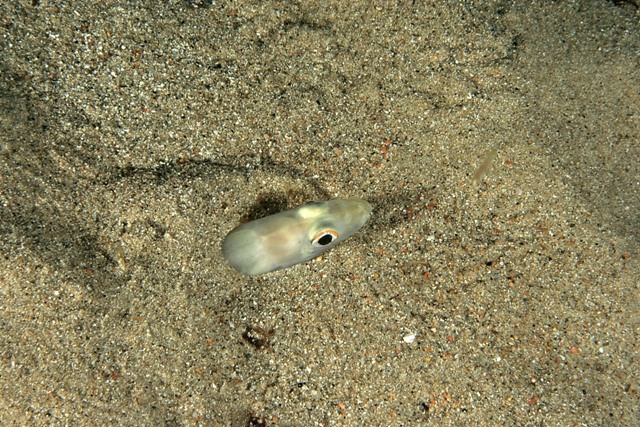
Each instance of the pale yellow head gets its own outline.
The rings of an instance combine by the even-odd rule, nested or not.
[[[253,276],[288,267],[312,259],[353,234],[365,224],[371,213],[371,205],[364,200],[352,199],[337,199],[323,202],[312,202],[291,210],[272,215],[238,226],[227,235],[222,245],[223,255],[230,265],[242,273]]]

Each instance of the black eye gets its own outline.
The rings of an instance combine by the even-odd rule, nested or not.
[[[339,237],[339,233],[336,231],[331,229],[327,229],[320,232],[315,235],[312,240],[311,243],[313,246],[320,247],[328,245]]]

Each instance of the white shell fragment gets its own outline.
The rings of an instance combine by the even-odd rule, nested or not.
[[[403,341],[408,344],[413,343],[417,337],[415,333],[409,333],[403,337]]]
[[[242,273],[253,276],[288,267],[314,258],[353,234],[363,226],[371,215],[371,206],[367,201],[356,199],[337,199],[323,202],[312,202],[287,211],[272,215],[238,226],[227,235],[222,245],[223,255],[230,265]]]

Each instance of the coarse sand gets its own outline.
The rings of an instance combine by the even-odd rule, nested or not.
[[[14,0],[0,5],[0,425],[271,426],[640,426],[640,267],[640,14],[638,1],[271,1],[253,0],[85,1]],[[373,217],[359,233],[314,261],[253,278],[240,275],[223,260],[220,245],[227,232],[242,222],[311,201],[361,197],[374,205]]]

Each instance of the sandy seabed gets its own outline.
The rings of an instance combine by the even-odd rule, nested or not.
[[[638,250],[640,241],[640,15],[638,1],[431,2],[257,1],[72,2],[39,0],[0,3],[0,425],[401,426],[441,425],[634,426],[640,425],[640,307]],[[227,266],[219,248],[224,235],[239,223],[310,201],[360,197],[374,204],[373,218],[356,236],[311,262],[251,279]]]

